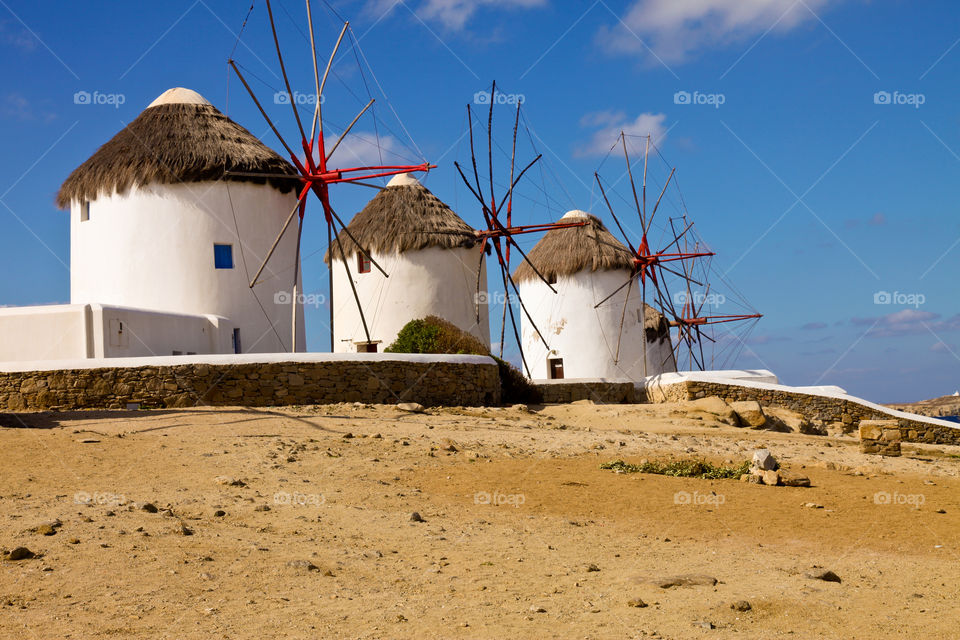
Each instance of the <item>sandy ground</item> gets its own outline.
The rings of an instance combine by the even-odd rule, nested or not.
[[[25,418],[32,428],[0,428],[0,549],[26,546],[40,558],[0,562],[0,638],[832,638],[960,638],[960,448],[907,446],[901,459],[862,456],[854,439],[752,431],[691,420],[677,407],[567,405],[527,412],[517,409],[446,409],[411,415],[390,407],[338,405],[267,410],[236,409],[48,414]],[[809,476],[813,488],[768,487],[727,480],[714,481],[601,471],[603,461],[704,457],[715,462],[741,462],[760,446],[769,446],[790,474]],[[659,587],[651,579],[697,573],[717,578],[717,585]],[[840,584],[806,577],[816,567],[834,571]],[[63,523],[47,536],[37,526],[57,518]],[[741,599],[751,603],[748,612],[730,608]]]

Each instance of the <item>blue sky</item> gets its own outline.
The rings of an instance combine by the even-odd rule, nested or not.
[[[876,401],[903,401],[951,393],[960,386],[960,304],[957,300],[960,232],[955,185],[960,168],[960,116],[954,96],[960,68],[960,7],[949,1],[778,0],[630,1],[465,0],[331,1],[336,11],[350,19],[368,68],[362,77],[352,55],[340,61],[324,107],[332,122],[347,123],[364,101],[365,82],[380,99],[375,110],[386,150],[414,162],[420,153],[438,166],[426,184],[476,227],[481,219],[451,164],[470,158],[464,142],[465,106],[495,78],[504,92],[524,96],[524,159],[542,151],[546,166],[528,188],[535,200],[537,179],[552,198],[518,212],[520,222],[547,222],[573,207],[606,213],[591,184],[594,170],[619,176],[604,155],[619,131],[654,136],[677,176],[688,212],[718,256],[715,264],[764,315],[736,366],[770,368],[789,384],[835,384]],[[0,91],[0,170],[0,249],[8,276],[0,281],[0,304],[15,305],[69,301],[69,237],[67,216],[52,201],[65,176],[168,87],[183,86],[196,90],[274,148],[280,148],[227,66],[249,3],[211,0],[155,3],[121,3],[0,0],[0,55],[5,67]],[[258,0],[235,55],[291,139],[292,116],[268,99],[280,85],[263,1]],[[275,10],[296,86],[309,93],[312,79],[300,0],[276,0]],[[306,291],[325,293],[326,272],[320,256],[326,236],[321,216],[315,215],[305,228]],[[321,56],[336,40],[339,27],[324,3],[314,0]],[[367,189],[340,187],[333,204],[349,217],[371,196]],[[324,309],[308,312],[311,349],[327,349]],[[511,107],[495,107],[498,143],[509,144]],[[74,95],[84,90],[102,104],[76,104]],[[374,128],[364,119],[356,131],[368,136]]]

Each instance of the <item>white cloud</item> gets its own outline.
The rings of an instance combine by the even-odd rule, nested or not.
[[[629,137],[641,138],[650,135],[652,143],[659,146],[666,135],[665,114],[642,113],[631,121],[623,112],[607,111],[586,114],[581,119],[581,126],[589,128],[598,128],[592,135],[589,141],[580,146],[574,153],[579,157],[598,155],[605,155],[616,143],[622,131],[628,136],[628,147],[631,143],[636,145],[636,140],[631,141]]]
[[[370,166],[384,164],[407,164],[406,155],[402,155],[403,149],[397,139],[392,136],[380,136],[379,141],[373,132],[356,131],[348,134],[334,152],[329,162],[329,167]],[[337,140],[338,136],[325,137],[325,145],[327,150],[331,149]]]
[[[527,9],[545,6],[549,0],[422,0],[415,7],[411,7],[422,19],[441,23],[445,27],[452,30],[462,30],[478,9],[486,7],[498,9]],[[367,4],[368,11],[379,16],[385,12],[392,11],[400,4],[400,0],[369,0]]]
[[[783,33],[805,23],[816,20],[815,12],[840,0],[691,0],[636,0],[622,17],[622,22],[601,28],[597,36],[598,43],[609,51],[615,53],[648,53],[651,49],[658,58],[669,62],[678,62],[701,50],[759,37],[768,31]]]

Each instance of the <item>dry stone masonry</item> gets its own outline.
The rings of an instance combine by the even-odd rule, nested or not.
[[[840,428],[849,433],[854,432],[862,421],[891,421],[890,415],[854,400],[792,391],[701,381],[689,380],[656,387],[638,393],[637,402],[684,402],[717,396],[732,405],[742,402],[753,401],[764,407],[776,407],[793,411],[821,424]],[[960,429],[942,426],[908,418],[892,418],[900,433],[900,442],[960,445]]]
[[[380,360],[231,364],[195,364],[19,372],[0,372],[0,409],[23,411],[54,409],[125,408],[134,402],[145,408],[209,406],[269,406],[347,402],[386,403],[416,402],[426,406],[449,405],[479,406],[497,404],[500,400],[500,383],[497,365],[491,360],[490,364]]]

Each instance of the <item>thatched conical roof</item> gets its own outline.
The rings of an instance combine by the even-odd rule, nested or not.
[[[61,187],[56,202],[61,209],[68,207],[71,201],[95,200],[100,194],[123,193],[133,186],[227,180],[268,184],[286,194],[299,184],[298,179],[264,178],[225,175],[228,171],[296,175],[294,167],[241,126],[229,119],[197,93],[187,89],[177,88],[167,91],[159,97],[132,122],[101,147],[85,162],[72,172]]]
[[[608,231],[599,218],[583,211],[573,210],[564,215],[561,221],[572,223],[586,218],[588,225],[550,230],[527,254],[528,258],[545,277],[549,279],[561,276],[567,276],[586,270],[591,271],[633,269],[633,257],[628,249]],[[514,281],[518,283],[529,280],[540,280],[536,273],[527,261],[523,261],[513,274]]]
[[[367,252],[383,254],[399,253],[424,249],[432,247],[449,248],[474,247],[478,241],[475,231],[451,209],[434,195],[415,178],[406,173],[394,177],[349,223],[348,230]],[[347,260],[358,253],[358,247],[342,229],[338,236]],[[341,258],[339,244],[334,240],[326,253],[325,260],[328,264],[331,256]]]

